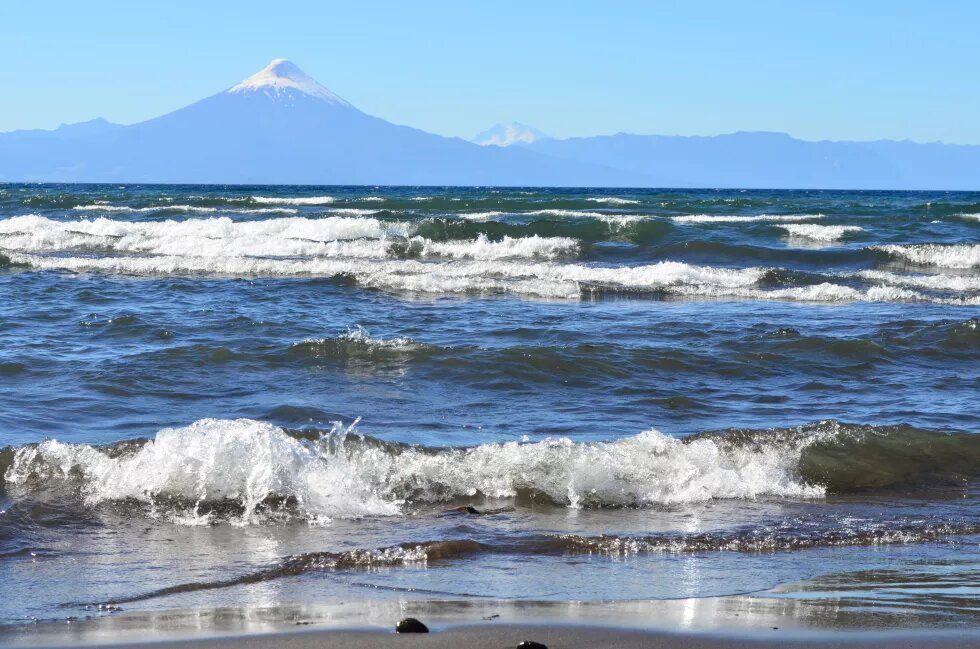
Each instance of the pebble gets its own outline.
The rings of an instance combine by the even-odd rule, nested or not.
[[[421,622],[414,618],[405,618],[398,622],[395,627],[396,633],[428,633],[429,629]]]

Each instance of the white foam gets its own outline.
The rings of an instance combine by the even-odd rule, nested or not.
[[[797,237],[816,241],[829,242],[839,241],[849,235],[864,231],[862,227],[846,225],[830,225],[830,226],[810,224],[791,224],[789,225],[780,225],[774,226],[782,229],[787,232],[790,237]]]
[[[370,216],[378,214],[382,210],[375,210],[359,208],[327,208],[327,210],[330,214],[340,216]]]
[[[551,216],[577,218],[602,218],[607,216],[606,214],[588,211],[560,209],[543,209],[538,210],[523,212],[521,214],[540,216]]]
[[[251,199],[255,202],[264,204],[285,205],[327,205],[333,203],[336,199],[330,196],[294,197],[272,197],[252,196]]]
[[[613,442],[578,443],[562,438],[533,443],[514,442],[435,451],[411,448],[397,450],[360,442],[338,426],[332,435],[318,442],[295,439],[277,427],[259,421],[205,419],[183,428],[164,429],[137,452],[113,457],[97,447],[51,441],[19,449],[5,477],[10,488],[29,488],[39,482],[62,481],[81,475],[83,493],[89,505],[129,499],[148,504],[149,510],[181,522],[199,522],[208,503],[227,499],[238,502],[245,511],[237,523],[260,522],[259,507],[269,496],[294,500],[296,514],[311,521],[404,513],[407,503],[439,502],[480,494],[492,498],[509,498],[530,489],[569,507],[665,505],[721,499],[752,499],[764,496],[811,498],[824,496],[823,488],[805,485],[798,476],[798,461],[806,442],[738,449],[707,438],[686,443],[653,430]],[[163,502],[183,499],[188,505],[168,512]]]
[[[171,212],[202,213],[215,213],[219,212],[239,214],[296,214],[299,210],[287,208],[263,208],[213,207],[169,204],[165,205],[136,208],[128,206],[111,205],[97,203],[97,204],[74,206],[73,210],[82,211],[134,213]]]
[[[625,214],[607,214],[595,218],[609,225],[612,230],[619,230],[627,228],[633,224],[648,220],[650,217],[645,215]]]
[[[958,217],[971,220],[980,221],[980,213],[962,213],[955,215]]]
[[[0,245],[6,250],[28,252],[61,252],[75,250],[101,250],[181,257],[343,257],[383,259],[388,256],[409,253],[424,257],[486,260],[527,258],[550,259],[575,255],[579,249],[577,239],[533,236],[520,238],[504,237],[499,241],[492,241],[482,234],[473,240],[433,241],[418,236],[404,242],[401,238],[410,234],[411,226],[405,223],[379,221],[375,219],[332,217],[317,219],[297,218],[247,222],[234,222],[227,218],[216,219],[152,222],[113,221],[105,218],[67,222],[58,221],[36,216],[0,220]]]
[[[201,274],[242,277],[263,276],[349,277],[362,286],[418,293],[503,293],[550,298],[579,299],[584,290],[607,290],[698,297],[837,302],[869,300],[949,303],[949,299],[926,295],[903,287],[962,291],[974,290],[976,279],[968,278],[860,274],[844,276],[883,284],[866,290],[832,282],[781,289],[759,287],[767,268],[722,268],[667,261],[637,266],[599,266],[555,260],[579,254],[579,242],[573,238],[531,236],[493,241],[482,235],[472,240],[434,241],[412,234],[413,224],[366,217],[282,218],[243,222],[217,218],[137,222],[99,218],[65,222],[31,215],[0,220],[0,247],[13,263],[44,270],[90,271],[140,275]],[[977,301],[972,296],[962,296],[957,303]],[[110,255],[88,254],[103,251],[115,253]]]
[[[822,219],[825,215],[819,214],[785,215],[768,215],[764,214],[760,215],[741,216],[729,215],[712,215],[701,214],[697,215],[674,216],[669,218],[673,221],[679,223],[708,224],[713,223],[742,223],[765,222],[790,222]]]
[[[980,277],[972,276],[950,275],[941,274],[929,275],[915,274],[917,275],[904,274],[882,271],[869,270],[859,272],[858,276],[870,281],[881,282],[887,284],[937,290],[944,290],[964,292],[971,291],[980,291]]]
[[[980,266],[980,244],[913,244],[909,245],[890,245],[874,246],[873,249],[881,251],[893,256],[916,264],[927,265],[949,268],[970,268]]]
[[[628,205],[639,204],[640,200],[626,199],[615,197],[596,197],[592,198],[585,198],[586,201],[604,204],[617,205]]]
[[[370,196],[362,198],[356,198],[350,199],[355,202],[361,201],[366,202],[383,202],[387,200],[386,198],[377,196]]]
[[[891,287],[880,286],[862,290],[839,284],[826,282],[818,284],[781,289],[767,289],[735,287],[722,287],[707,285],[673,287],[672,292],[682,295],[701,297],[765,300],[780,300],[802,302],[829,303],[839,303],[863,301],[872,302],[924,302],[947,303],[947,300],[934,299],[917,292]]]
[[[332,217],[310,219],[298,217],[239,222],[227,218],[189,219],[181,221],[133,222],[102,218],[64,222],[31,215],[0,220],[0,246],[8,250],[43,252],[97,249],[160,255],[212,257],[269,256],[385,256],[385,243],[378,241],[348,241],[354,239],[378,239],[391,235],[404,236],[410,234],[408,224],[383,222],[376,219]]]
[[[537,235],[517,238],[505,236],[499,241],[491,241],[481,233],[474,241],[450,241],[440,242],[417,238],[422,246],[422,255],[427,256],[436,256],[484,260],[519,258],[529,258],[552,259],[577,255],[580,246],[577,240],[564,237],[541,237]]]
[[[579,298],[583,284],[634,290],[670,289],[688,284],[706,284],[719,287],[749,286],[761,279],[764,269],[726,269],[695,266],[677,262],[667,262],[635,267],[598,267],[576,264],[532,263],[504,260],[459,260],[443,262],[408,260],[355,259],[351,258],[279,259],[246,256],[184,255],[81,257],[49,256],[9,253],[10,261],[40,269],[145,274],[201,273],[234,276],[349,276],[365,286],[401,291],[428,293],[508,293],[542,297]],[[504,254],[512,255],[513,251],[504,247]],[[474,248],[470,248],[461,254],[473,254]]]

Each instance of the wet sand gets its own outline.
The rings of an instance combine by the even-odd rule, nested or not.
[[[894,607],[887,611],[836,601],[737,596],[665,601],[574,602],[471,600],[464,601],[412,599],[320,602],[253,608],[210,608],[104,612],[80,617],[0,628],[0,647],[141,647],[145,649],[208,649],[276,647],[282,649],[369,647],[408,649],[435,649],[462,647],[469,649],[504,649],[529,640],[555,648],[618,647],[684,648],[749,647],[883,648],[888,647],[980,647],[980,624],[919,613],[912,608]],[[395,623],[409,616],[427,624],[430,634],[395,635]]]
[[[88,645],[127,649],[263,649],[269,647],[280,649],[361,649],[371,647],[382,649],[506,649],[528,639],[543,644],[550,649],[585,649],[604,648],[637,649],[747,649],[761,647],[804,647],[812,649],[871,649],[914,648],[941,649],[980,647],[980,634],[973,632],[931,632],[919,631],[854,634],[781,633],[777,628],[765,633],[731,635],[715,634],[653,632],[599,626],[507,625],[488,623],[423,634],[400,635],[375,630],[357,631],[303,631],[218,638],[155,641],[152,635],[137,643]],[[80,646],[76,643],[68,642],[57,646]]]

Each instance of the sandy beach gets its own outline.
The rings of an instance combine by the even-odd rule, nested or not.
[[[149,636],[143,642],[109,643],[91,645],[117,648],[196,649],[258,649],[268,647],[283,649],[311,649],[325,647],[336,649],[356,649],[369,647],[407,649],[454,649],[462,646],[471,649],[500,649],[517,646],[524,641],[538,642],[551,649],[591,649],[601,647],[627,649],[746,649],[760,647],[803,647],[815,649],[848,648],[862,649],[909,648],[930,648],[941,649],[980,647],[980,637],[975,633],[934,633],[920,632],[804,635],[773,630],[765,634],[716,634],[652,632],[600,626],[502,625],[488,624],[458,627],[426,634],[399,634],[379,631],[308,631],[213,638],[158,641]],[[49,646],[81,646],[65,637],[64,643]]]

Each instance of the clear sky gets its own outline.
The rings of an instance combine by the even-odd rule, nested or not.
[[[496,122],[518,120],[560,137],[620,132],[707,135],[743,130],[783,131],[805,139],[905,139],[980,144],[980,2],[878,0],[764,1],[607,1],[437,2],[214,1],[0,0],[0,130],[47,128],[100,116],[126,124],[156,116],[227,88],[277,57],[285,57],[365,112],[444,135],[470,136]]]

